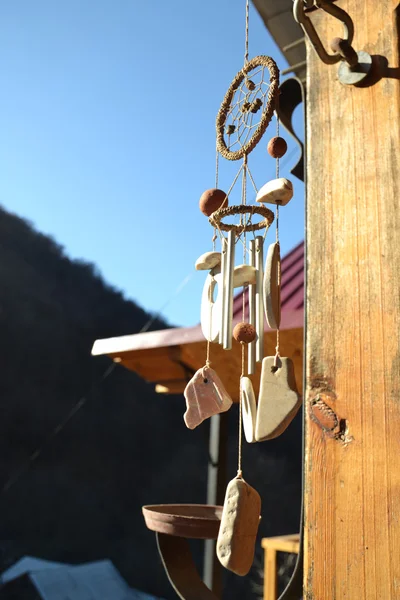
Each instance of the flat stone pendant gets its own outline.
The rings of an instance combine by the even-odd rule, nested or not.
[[[206,419],[216,414],[227,411],[232,406],[232,401],[216,372],[209,367],[203,367],[197,371],[184,390],[184,395],[186,402],[187,409],[184,415],[184,420],[186,425],[189,429],[193,429]]]
[[[220,562],[225,568],[241,576],[247,575],[253,563],[256,538],[260,519],[261,507],[261,499],[257,491],[240,478],[235,478],[228,484],[223,509],[217,544],[217,555]]]
[[[256,441],[262,441],[275,438],[282,434],[288,426],[296,414],[301,405],[301,398],[298,393],[294,373],[293,361],[289,358],[273,357],[267,357],[263,359],[260,386],[256,423]]]

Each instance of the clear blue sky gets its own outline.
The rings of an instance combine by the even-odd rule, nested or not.
[[[187,325],[198,323],[200,299],[205,273],[194,272],[194,262],[200,254],[210,249],[211,227],[197,207],[201,192],[215,185],[215,115],[234,74],[243,66],[245,0],[204,0],[198,3],[187,0],[17,0],[2,3],[0,14],[0,70],[3,90],[0,99],[0,205],[30,220],[38,230],[54,237],[72,258],[82,258],[96,264],[105,279],[150,311],[158,311],[190,272],[193,276],[178,296],[165,307],[164,315],[172,324]],[[288,173],[299,152],[295,153],[281,173],[295,182],[295,198],[281,212],[281,242],[285,253],[303,238],[304,216],[303,185]],[[282,69],[287,65],[252,5],[250,15],[250,55],[267,54],[274,57]],[[274,161],[266,154],[265,145],[274,132],[272,126],[249,159],[258,187],[274,177]],[[232,165],[221,159],[220,187],[228,189],[232,178]],[[286,135],[290,152],[295,146]]]

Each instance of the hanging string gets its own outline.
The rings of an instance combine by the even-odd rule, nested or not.
[[[210,359],[210,341],[212,330],[212,284],[209,289],[209,303],[210,315],[209,322],[210,324],[209,329],[209,333],[207,341],[206,356],[206,366],[209,368],[211,364]],[[219,153],[216,147],[215,175],[215,188],[218,189],[219,177]],[[212,241],[212,250],[216,252],[216,248],[217,232],[216,227],[214,227]],[[213,279],[214,282],[214,276]]]
[[[242,414],[242,387],[240,384],[239,397],[239,427],[238,450],[238,464],[237,477],[242,479],[242,419],[243,421]],[[241,342],[242,358],[242,364],[240,380],[244,377],[245,369],[245,346],[244,342]]]
[[[238,449],[238,466],[237,477],[242,479],[242,431],[243,427],[242,402],[243,401],[242,394],[242,387],[239,383],[239,426]],[[247,205],[247,154],[245,154],[243,161],[242,192],[242,204]],[[240,380],[245,376],[245,346],[244,342],[241,342],[241,352],[242,360]],[[243,286],[242,295],[242,322],[246,321],[245,320],[246,293],[247,286]],[[246,232],[245,230],[243,233],[243,263],[247,264],[247,257],[246,250],[247,252]]]
[[[215,188],[218,189],[219,177],[219,153],[217,147],[216,148],[216,152],[215,173]],[[212,250],[215,251],[216,249],[216,243],[217,237],[216,228],[214,227],[212,242]]]
[[[254,181],[253,177],[249,168],[248,165],[246,166],[247,172],[248,174],[251,182],[253,186],[254,190],[256,194],[258,193],[258,189]]]
[[[249,43],[249,0],[246,0],[246,11],[245,32],[245,49],[244,62],[244,66],[246,66],[248,59],[249,53],[248,49]]]
[[[279,324],[276,333],[276,351],[274,365],[277,366],[279,355],[280,357],[280,335]],[[276,230],[276,243],[279,244],[279,206],[280,205],[276,204],[275,214]],[[279,156],[276,160],[276,178],[279,178],[280,169],[279,160]],[[276,136],[279,137],[279,127],[280,123],[278,114],[277,112],[276,119],[277,117],[276,126]],[[281,282],[281,266],[279,260],[278,279],[278,285],[280,288]]]
[[[242,188],[242,204],[245,205],[247,204],[247,154],[245,154],[243,160],[243,165]],[[247,254],[246,252],[247,248],[246,231],[244,228],[243,237],[243,263],[246,264],[247,262]],[[248,286],[243,286],[242,299],[242,321],[245,322],[245,303],[246,287]]]

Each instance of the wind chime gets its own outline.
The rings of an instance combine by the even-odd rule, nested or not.
[[[273,59],[267,56],[258,56],[248,60],[248,45],[249,1],[246,0],[246,35],[244,65],[234,78],[221,105],[216,121],[216,188],[206,190],[201,196],[199,205],[202,213],[207,216],[213,229],[212,250],[199,257],[195,265],[196,269],[209,271],[203,289],[201,304],[201,327],[208,344],[204,367],[198,370],[186,387],[184,394],[188,406],[183,418],[188,428],[193,429],[208,417],[228,410],[233,403],[216,372],[211,366],[211,343],[220,344],[227,351],[232,350],[233,339],[242,346],[242,370],[238,373],[239,413],[238,470],[235,478],[228,484],[217,543],[217,555],[223,566],[239,575],[247,575],[253,562],[256,538],[261,512],[261,500],[258,492],[245,481],[242,470],[242,426],[247,443],[269,440],[281,434],[293,419],[301,403],[296,387],[293,364],[290,358],[281,356],[279,334],[281,311],[280,293],[281,275],[279,232],[279,207],[287,204],[294,194],[291,181],[279,175],[279,160],[287,151],[287,144],[279,134],[279,120],[277,116],[276,135],[267,144],[268,153],[276,162],[276,177],[258,190],[249,167],[249,156],[260,141],[271,121],[279,100],[279,71]],[[218,188],[219,157],[232,161],[241,161],[240,167],[227,193]],[[270,328],[276,330],[276,347],[274,356],[264,356],[264,314]],[[233,306],[234,290],[243,287],[242,321],[233,328]],[[250,375],[254,375],[257,362],[262,362],[259,397],[257,403]],[[276,240],[268,246],[264,265],[264,245],[267,232],[275,218]],[[230,205],[229,201],[236,184],[241,181],[240,204]],[[247,203],[247,189],[249,180],[255,191],[256,199],[255,204]],[[243,246],[243,263],[235,266],[236,250]],[[266,204],[275,205],[275,214],[268,208]],[[220,243],[220,251],[215,247],[218,239]],[[214,293],[217,285],[218,292],[214,300]]]

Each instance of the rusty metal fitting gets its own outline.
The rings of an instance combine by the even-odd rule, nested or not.
[[[357,53],[348,41],[344,39],[339,37],[335,37],[331,42],[330,46],[333,52],[337,53],[347,62],[350,67],[355,67],[359,61]]]

